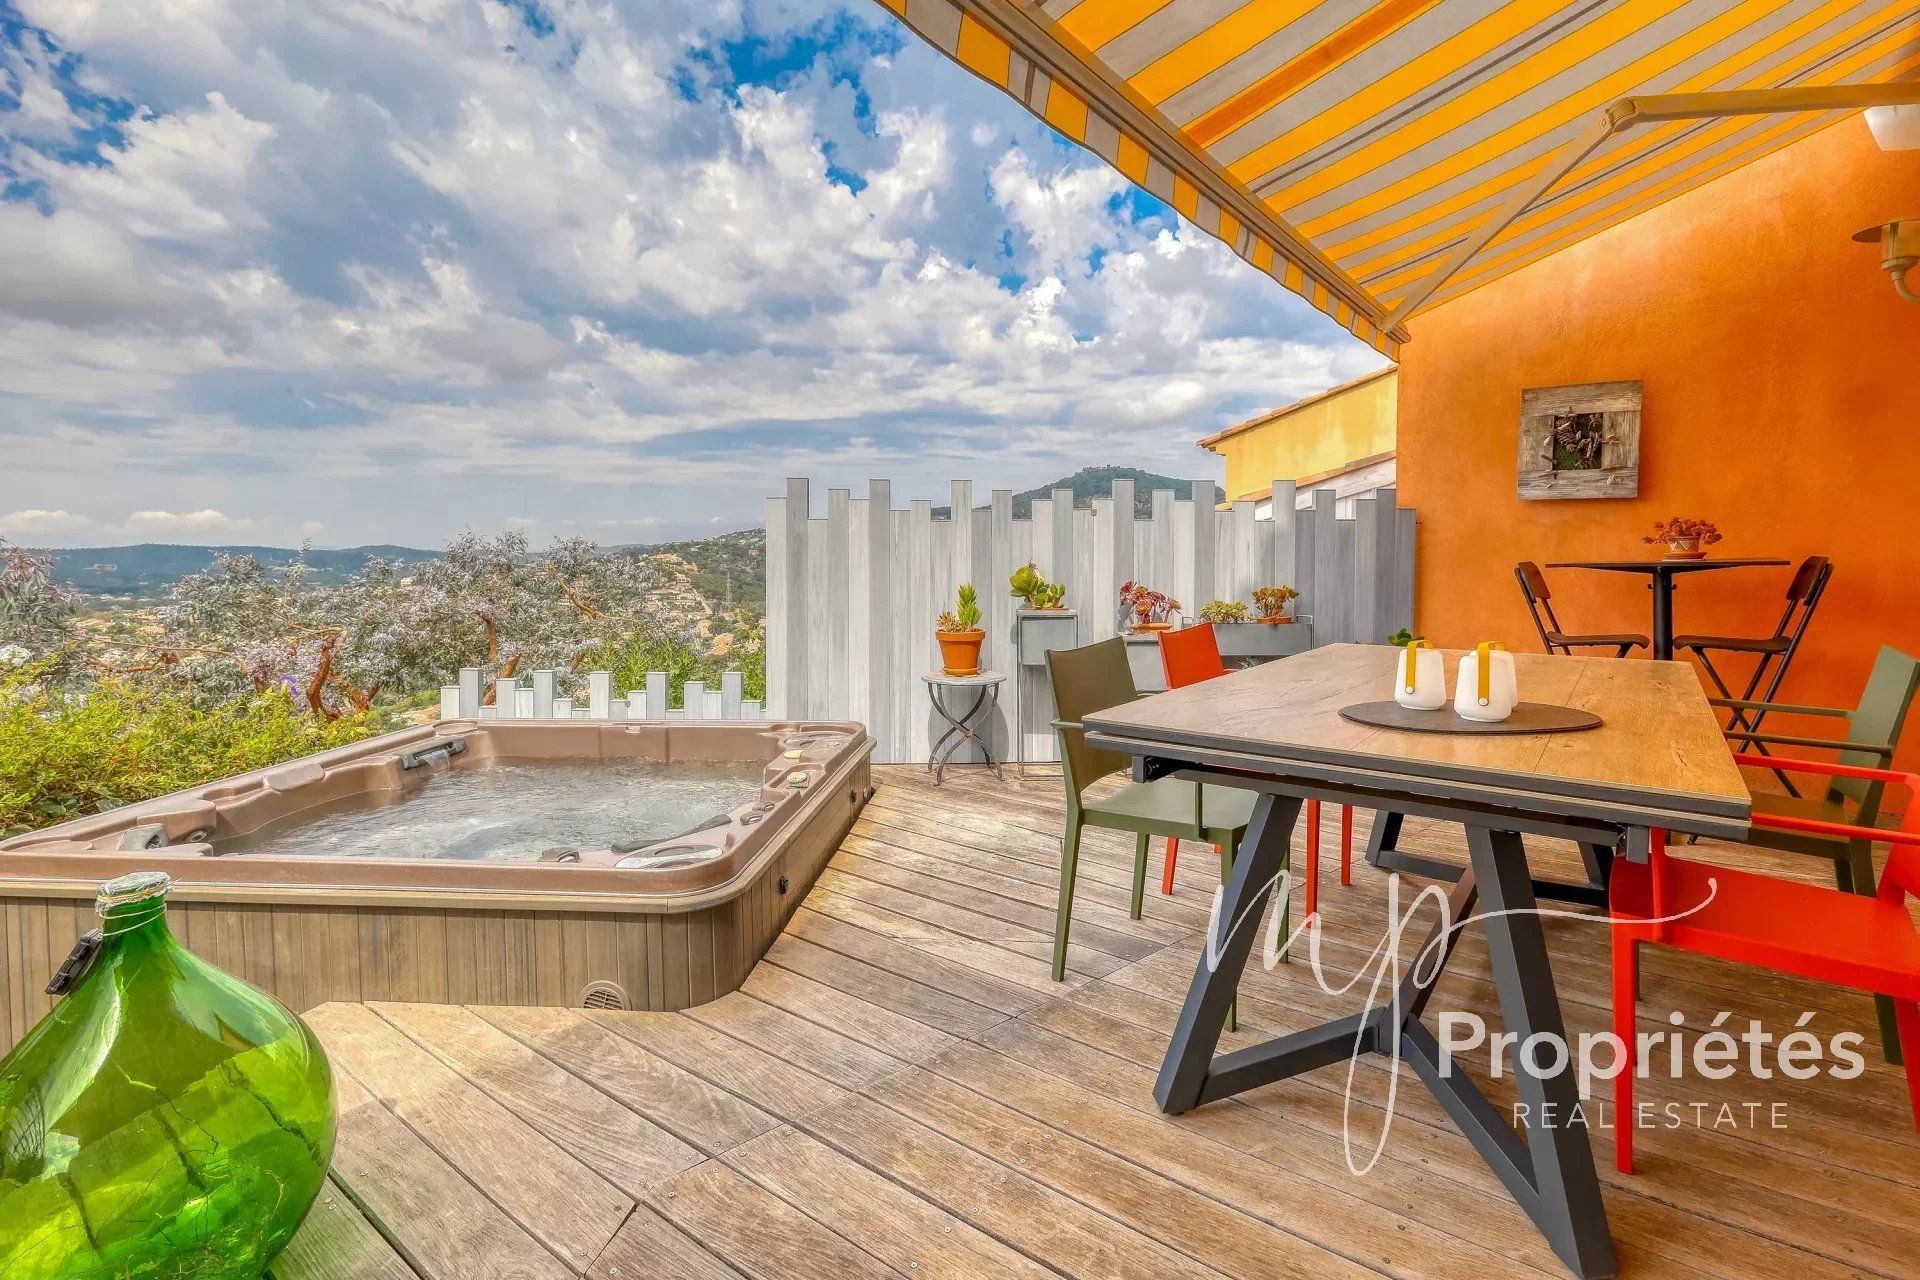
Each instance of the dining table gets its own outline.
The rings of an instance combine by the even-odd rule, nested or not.
[[[1644,575],[1648,577],[1652,595],[1652,657],[1664,661],[1673,659],[1673,604],[1676,580],[1680,576],[1728,569],[1787,566],[1791,561],[1774,558],[1718,559],[1709,557],[1693,559],[1669,557],[1620,560],[1550,562],[1546,567],[1554,569],[1575,569]]]
[[[1751,821],[1751,797],[1695,672],[1685,663],[1515,653],[1516,676],[1523,699],[1592,712],[1602,723],[1581,732],[1514,735],[1424,732],[1368,726],[1341,716],[1341,709],[1390,695],[1402,651],[1388,645],[1335,644],[1085,716],[1090,745],[1129,754],[1137,781],[1169,777],[1251,789],[1260,795],[1170,1040],[1155,1088],[1158,1105],[1169,1115],[1373,1053],[1407,1062],[1575,1276],[1612,1277],[1616,1261],[1573,1062],[1579,1054],[1517,1054],[1511,1072],[1524,1119],[1509,1120],[1466,1074],[1451,1069],[1425,1016],[1463,928],[1476,927],[1485,939],[1502,1023],[1518,1045],[1534,1035],[1566,1036],[1524,837],[1561,838],[1644,862],[1655,830],[1739,840]],[[1439,962],[1407,971],[1392,997],[1340,1019],[1218,1055],[1224,1022],[1288,855],[1304,804],[1316,800],[1436,819],[1462,829],[1467,857],[1426,942]],[[1604,924],[1595,916],[1594,946],[1607,946]]]

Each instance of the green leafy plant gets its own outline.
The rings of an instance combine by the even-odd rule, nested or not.
[[[1060,607],[1066,591],[1064,584],[1048,582],[1039,572],[1036,565],[1030,562],[1013,573],[1009,580],[1010,594],[1024,600],[1028,607],[1034,609],[1054,609]]]
[[[378,712],[344,714],[331,719],[312,715],[289,683],[276,683],[259,694],[207,706],[182,688],[162,682],[106,677],[79,694],[47,678],[47,668],[28,664],[0,674],[0,835],[11,835],[340,746],[396,726]]]
[[[1418,640],[1423,640],[1423,636],[1413,633],[1410,629],[1403,627],[1388,637],[1387,643],[1397,647],[1404,647]]]
[[[970,584],[961,584],[957,590],[957,619],[960,630],[973,630],[977,628],[982,616],[978,603],[976,589]]]
[[[1285,618],[1287,606],[1299,597],[1300,592],[1289,585],[1258,587],[1252,594],[1254,605],[1262,622]]]
[[[1201,620],[1217,624],[1245,623],[1250,619],[1247,604],[1222,600],[1207,601],[1201,608],[1198,615]]]

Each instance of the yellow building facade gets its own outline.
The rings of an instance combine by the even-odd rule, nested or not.
[[[1303,489],[1316,484],[1342,488],[1338,480],[1345,477],[1355,486],[1371,489],[1391,482],[1396,448],[1398,367],[1390,366],[1200,439],[1197,444],[1225,458],[1224,492],[1229,500],[1267,495],[1274,480],[1291,478]]]

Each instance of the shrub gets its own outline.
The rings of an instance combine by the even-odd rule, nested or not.
[[[381,715],[369,713],[326,719],[303,712],[285,685],[214,707],[199,706],[183,691],[160,683],[108,678],[83,693],[70,693],[45,678],[44,667],[24,667],[0,675],[0,835],[12,835],[353,742],[393,726]]]
[[[1201,607],[1198,617],[1203,621],[1219,624],[1242,623],[1249,621],[1249,610],[1245,603],[1214,600],[1208,602]]]

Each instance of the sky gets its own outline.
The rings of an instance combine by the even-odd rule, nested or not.
[[[889,476],[896,498],[944,497],[949,478],[1021,490],[1095,463],[1217,478],[1220,461],[1192,444],[1200,435],[1380,366],[1380,356],[925,44],[871,0],[515,0],[0,0],[0,535],[31,546],[85,546],[134,541],[437,545],[466,528],[632,544],[757,526],[786,475],[811,476],[816,492]]]

